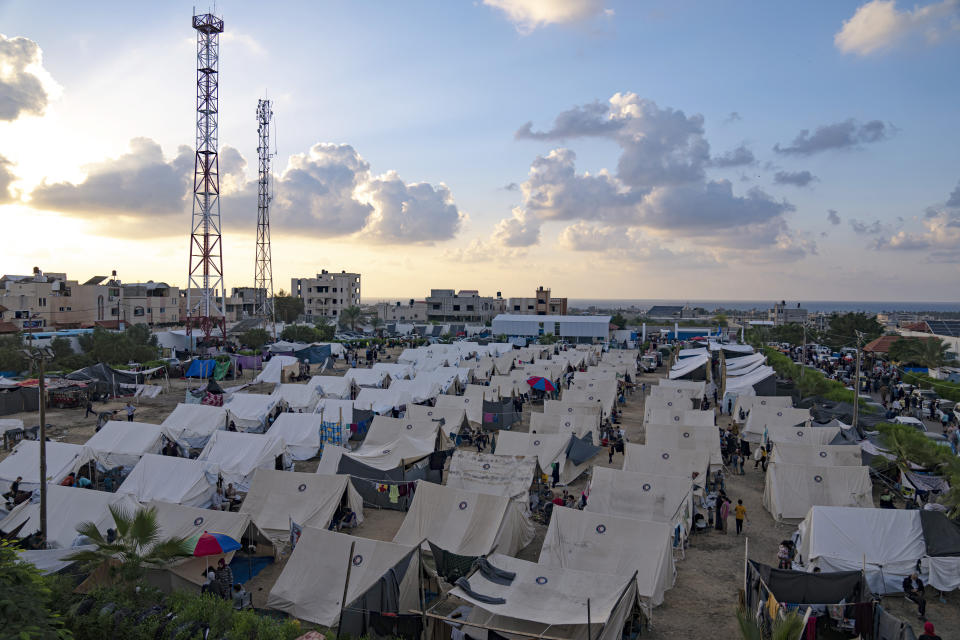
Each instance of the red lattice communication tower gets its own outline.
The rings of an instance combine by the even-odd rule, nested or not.
[[[187,333],[192,336],[195,329],[199,329],[207,345],[225,338],[225,290],[223,274],[218,157],[218,91],[219,35],[224,29],[223,20],[211,14],[193,15],[192,24],[197,33],[197,94],[196,147],[187,296]],[[216,327],[221,329],[219,336],[213,335]]]

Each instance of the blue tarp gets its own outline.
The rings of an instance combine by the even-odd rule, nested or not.
[[[217,363],[216,360],[211,359],[209,360],[193,360],[184,376],[188,377],[207,378],[212,376],[214,372]]]
[[[310,364],[319,364],[323,363],[332,356],[330,345],[311,345],[303,349],[294,352],[293,354],[301,363],[305,360]]]

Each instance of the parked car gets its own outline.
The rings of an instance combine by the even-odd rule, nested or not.
[[[902,424],[911,426],[922,432],[926,433],[927,429],[924,423],[920,420],[916,418],[907,416],[898,416],[893,418],[892,422],[898,424]]]

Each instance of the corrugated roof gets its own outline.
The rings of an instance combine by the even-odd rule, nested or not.
[[[609,324],[611,317],[610,315],[595,316],[553,315],[535,315],[513,314],[500,314],[495,317],[493,321],[519,321],[532,322],[587,323]]]

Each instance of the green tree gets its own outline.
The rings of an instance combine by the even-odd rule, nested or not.
[[[278,293],[274,298],[274,307],[277,320],[287,323],[295,322],[304,312],[304,302],[302,298],[289,295],[281,288]]]
[[[240,337],[241,343],[254,350],[258,350],[263,346],[271,341],[271,337],[268,331],[262,328],[255,328],[243,333]]]
[[[59,336],[52,339],[50,345],[54,355],[54,359],[59,360],[74,355],[74,351],[69,339]]]
[[[803,616],[795,612],[790,612],[783,618],[778,618],[773,621],[770,640],[794,640],[799,637],[803,627]],[[737,611],[738,624],[743,640],[762,640],[763,634],[750,613],[741,607]]]
[[[373,328],[376,334],[376,335],[380,336],[384,325],[383,319],[376,313],[367,316],[366,320]]]
[[[29,363],[22,351],[24,347],[22,334],[18,333],[12,335],[4,336],[0,336],[0,371],[10,371],[21,372],[29,367]]]
[[[72,634],[64,628],[63,621],[51,610],[54,604],[53,595],[43,576],[32,564],[20,560],[15,550],[5,541],[0,543],[0,618],[3,622],[0,634],[3,638],[15,638],[25,640],[47,640],[72,638]]]
[[[287,325],[281,334],[281,338],[288,341],[297,342],[310,343],[318,341],[318,332],[314,327],[307,325]]]
[[[724,313],[719,313],[714,315],[714,320],[719,326],[724,327],[728,327],[728,316]]]
[[[121,563],[114,571],[123,582],[131,583],[140,579],[147,568],[162,567],[180,558],[190,556],[192,552],[185,537],[161,538],[155,508],[139,508],[132,514],[122,506],[110,505],[109,509],[115,524],[117,539],[109,543],[93,522],[84,522],[77,526],[78,533],[89,538],[96,548],[79,551],[69,555],[67,559],[99,566],[114,559]]]
[[[863,313],[847,313],[845,314],[835,314],[830,318],[829,331],[824,337],[823,341],[833,349],[837,350],[845,346],[853,347],[857,345],[857,332],[865,333],[863,345],[883,334],[884,328],[874,318]]]
[[[344,328],[348,328],[354,330],[361,317],[362,313],[360,307],[354,305],[346,308],[341,311],[340,323]]]
[[[790,323],[779,326],[773,327],[770,332],[771,340],[788,343],[792,345],[802,345],[804,338],[803,326],[797,323]]]
[[[626,318],[622,315],[623,314],[619,312],[611,318],[610,323],[614,325],[619,329],[625,328],[627,324]]]
[[[120,364],[132,361],[137,362],[145,362],[155,359],[157,355],[156,337],[151,335],[149,329],[144,325],[133,325],[123,332],[115,332],[99,327],[95,328],[93,333],[80,335],[78,339],[82,351],[96,361],[113,364]]]
[[[335,335],[336,327],[326,316],[320,316],[316,321],[314,326],[317,331],[317,341],[322,342],[328,342],[333,340]]]

